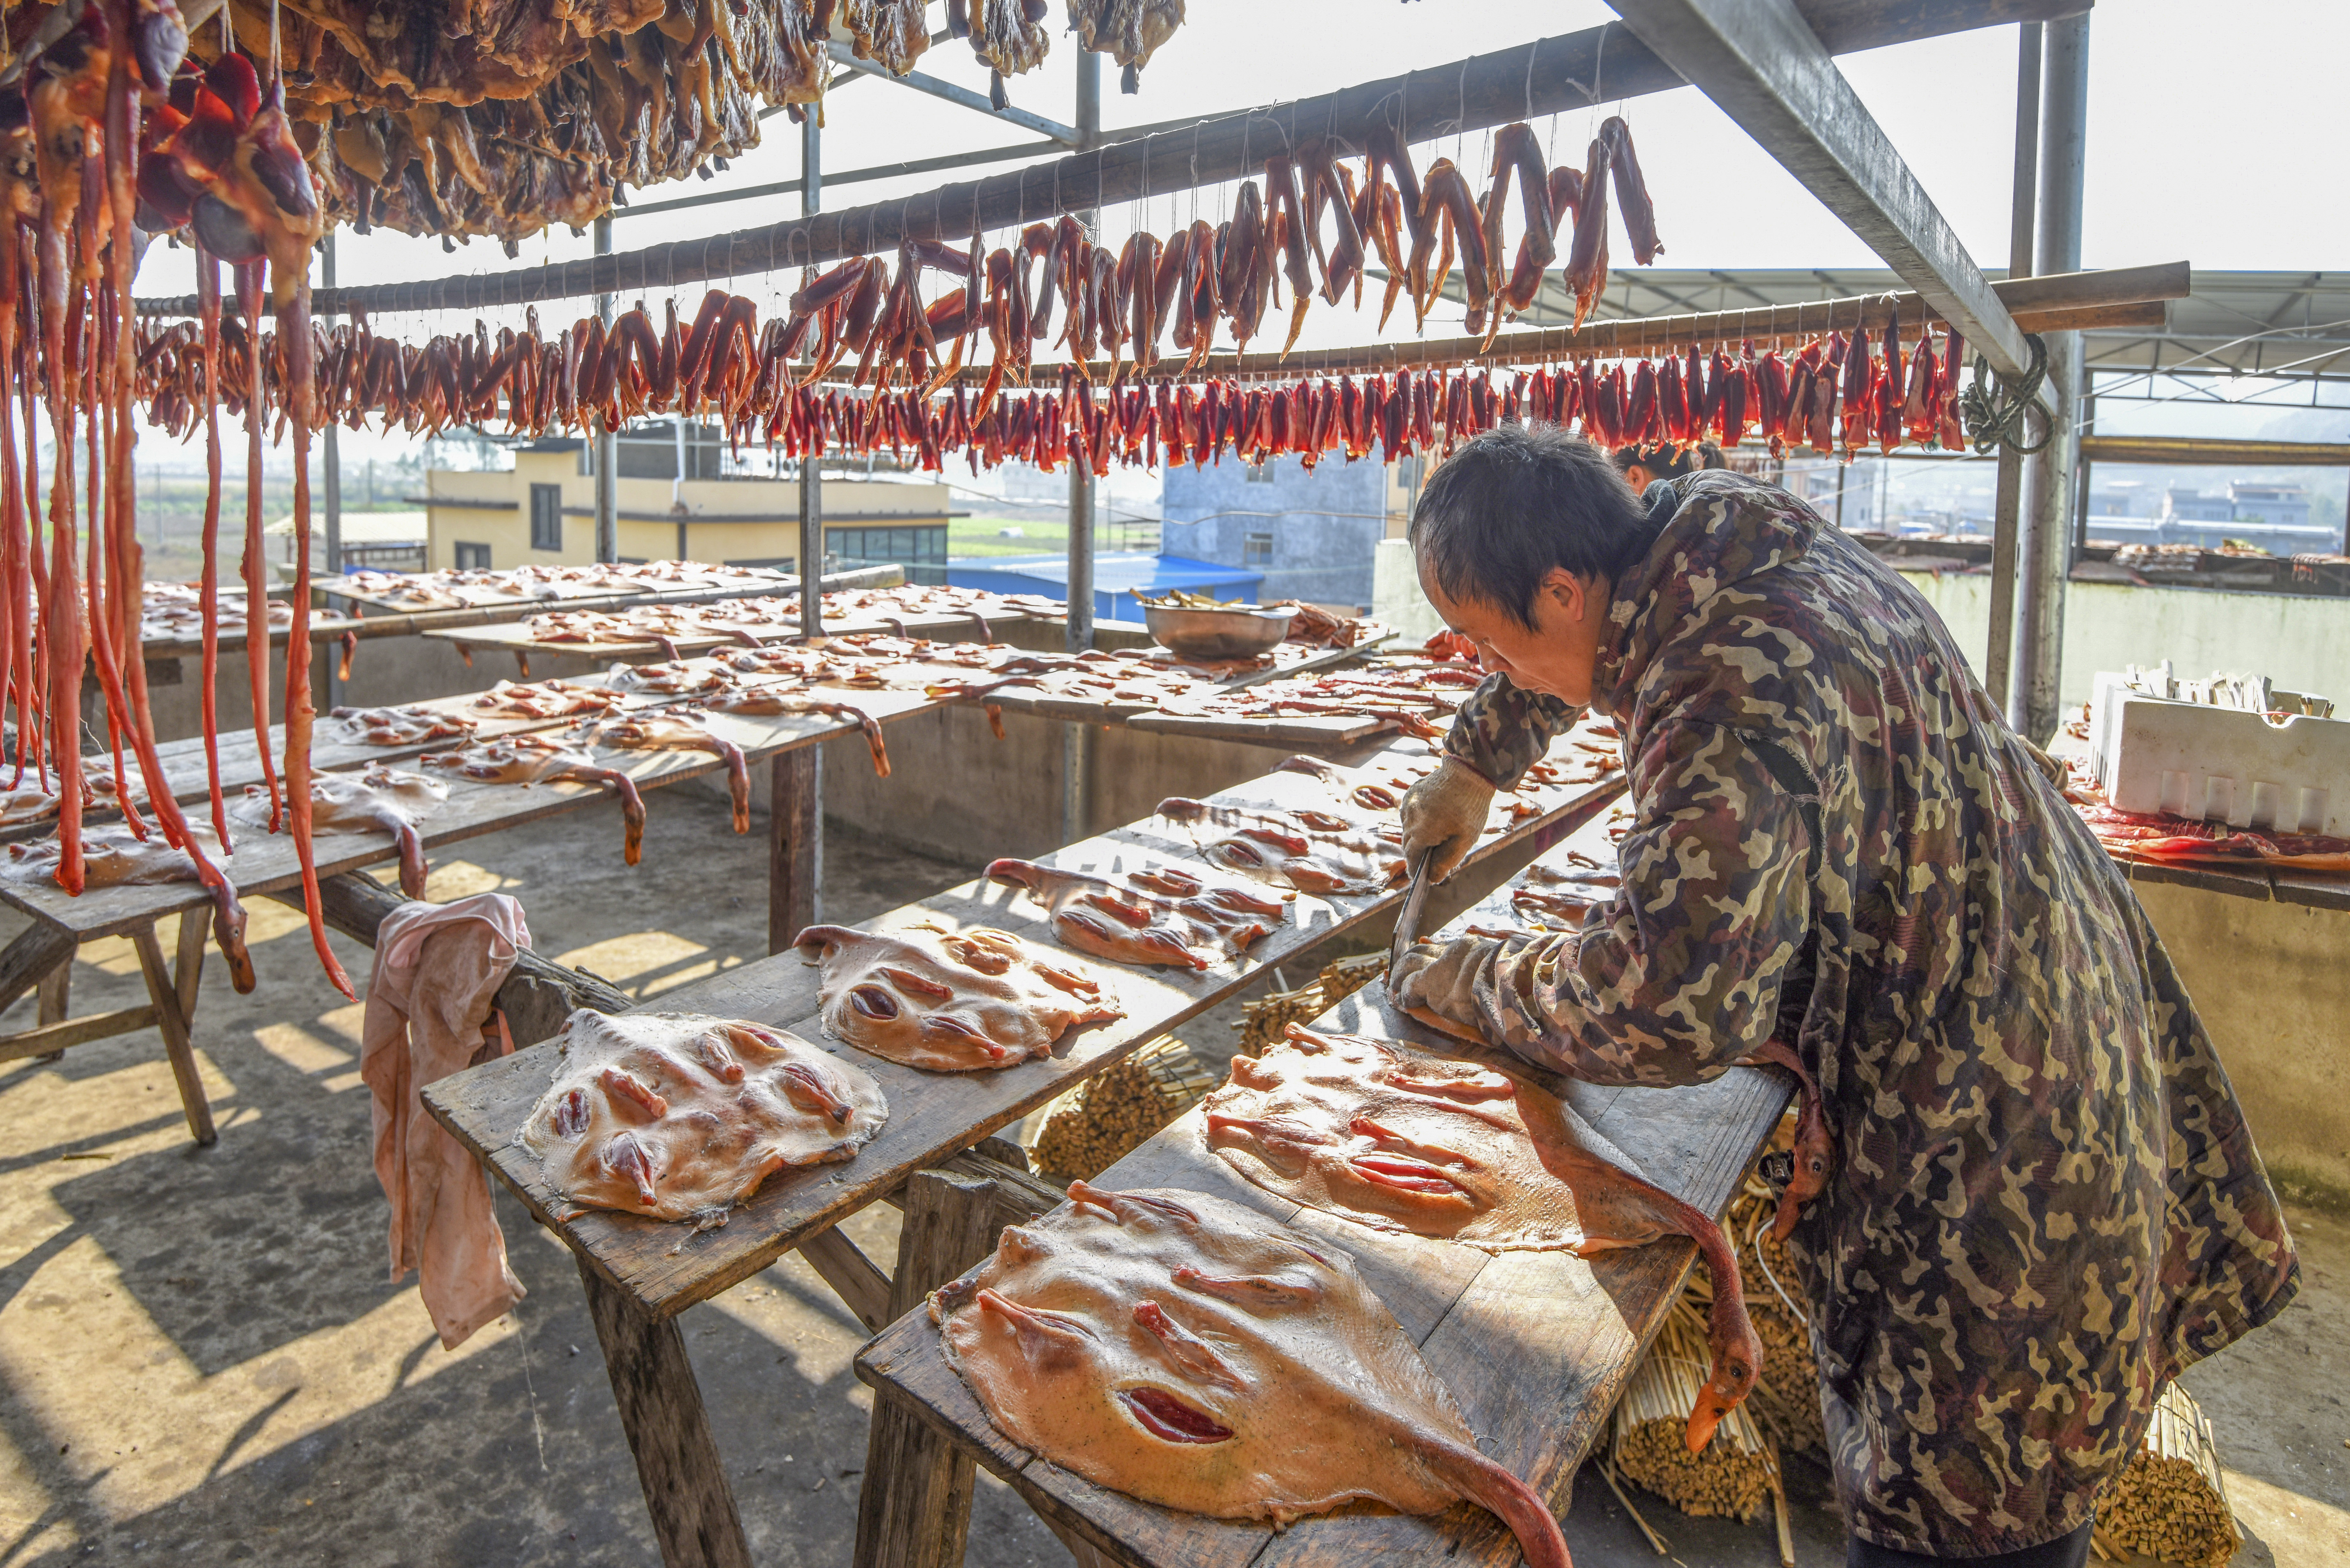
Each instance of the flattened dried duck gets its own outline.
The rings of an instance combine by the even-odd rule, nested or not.
[[[546,782],[568,780],[597,784],[612,791],[620,800],[624,820],[624,860],[630,866],[639,863],[646,811],[634,782],[625,773],[599,764],[590,753],[546,736],[526,732],[467,746],[460,751],[420,756],[418,763],[479,782],[526,785]]]
[[[214,905],[214,934],[236,990],[243,994],[255,989],[255,977],[244,937],[247,917],[227,876],[204,878],[189,852],[171,847],[159,837],[140,837],[125,824],[85,826],[80,838],[85,889],[127,885],[149,885],[175,881],[199,882]],[[0,860],[0,875],[22,882],[53,882],[60,858],[60,840],[54,838],[6,846],[5,860]],[[228,860],[207,828],[191,825],[188,831],[200,836],[213,867],[225,869]]]
[[[885,1125],[889,1112],[883,1093],[870,1076],[787,1032],[706,1015],[656,1013],[606,1017],[582,1009],[567,1023],[555,1079],[525,1122],[517,1141],[545,1162],[552,1183],[574,1207],[564,1218],[598,1207],[712,1228],[779,1169],[847,1160]]]
[[[1014,857],[993,861],[985,874],[999,883],[1024,888],[1049,911],[1055,936],[1078,951],[1126,964],[1175,964],[1199,971],[1237,955],[1286,919],[1288,900],[1265,898],[1232,885],[1214,886],[1170,866],[1104,877],[1064,870]]]
[[[1464,1498],[1493,1511],[1512,1529],[1533,1568],[1570,1568],[1567,1552],[1547,1506],[1516,1477],[1482,1454],[1455,1402],[1342,1251],[1232,1202],[1186,1190],[1107,1191],[1077,1181],[1066,1205],[1004,1232],[997,1252],[974,1274],[934,1292],[929,1304],[948,1359],[1000,1429],[1054,1465],[1151,1503],[1211,1517],[1288,1522],[1361,1499],[1417,1514],[1436,1513]]]
[[[712,699],[707,705],[713,711],[745,716],[820,715],[854,722],[867,739],[877,777],[889,777],[890,766],[882,732],[877,721],[864,710],[852,704],[820,700],[768,684],[733,691]]]
[[[629,750],[704,751],[722,759],[727,771],[734,832],[741,835],[749,832],[749,784],[746,756],[738,744],[710,729],[701,710],[691,707],[606,719],[596,724],[590,734],[597,742]]]
[[[1204,854],[1212,863],[1251,878],[1322,895],[1376,894],[1389,885],[1401,871],[1400,829],[1375,828],[1361,819],[1307,807],[1285,812],[1221,805],[1183,797],[1170,797],[1159,805],[1159,814],[1177,822],[1227,830],[1206,845]]]
[[[1737,1264],[1719,1223],[1643,1177],[1558,1098],[1527,1079],[1467,1062],[1433,1057],[1362,1036],[1320,1034],[1291,1023],[1284,1042],[1257,1058],[1235,1057],[1228,1083],[1202,1102],[1209,1144],[1228,1164],[1265,1190],[1372,1228],[1440,1238],[1490,1251],[1567,1250],[1582,1257],[1682,1233],[1694,1240],[1711,1273],[1714,1293],[1709,1336],[1714,1363],[1689,1422],[1688,1447],[1702,1449],[1721,1417],[1746,1397],[1762,1366],[1762,1348],[1746,1313]]]
[[[312,821],[317,831],[378,832],[390,833],[398,847],[400,888],[411,899],[423,898],[428,873],[419,827],[421,821],[447,800],[448,786],[417,774],[377,766],[362,774],[331,773],[314,775],[311,782]],[[234,812],[237,820],[249,826],[266,828],[273,806],[265,785],[247,785],[245,801]]]
[[[795,940],[803,954],[821,965],[820,1004],[827,1032],[885,1059],[935,1071],[1007,1068],[1033,1057],[1047,1056],[1065,1030],[1125,1016],[1103,984],[1079,970],[1046,963],[1014,935],[984,928],[958,931],[926,922],[885,932],[866,932],[836,926],[809,926]]]
[[[329,743],[404,746],[449,738],[462,739],[471,735],[479,722],[461,714],[412,705],[372,708],[338,707],[330,711],[328,723],[321,727],[319,738]]]

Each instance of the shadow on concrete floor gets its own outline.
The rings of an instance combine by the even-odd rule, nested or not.
[[[264,987],[239,999],[212,960],[196,1033],[223,1137],[210,1151],[192,1146],[153,1032],[76,1048],[62,1062],[0,1066],[0,1568],[166,1559],[201,1563],[634,1568],[659,1561],[569,1255],[506,1199],[500,1212],[529,1300],[453,1354],[441,1350],[412,1290],[386,1279],[383,1202],[371,1176],[369,1098],[356,1074],[360,1011],[325,985],[297,915],[260,902],[251,933]],[[638,995],[653,995],[764,952],[766,842],[728,834],[724,804],[679,790],[661,796],[639,868],[622,867],[616,822],[589,811],[444,850],[429,889],[436,899],[501,888],[523,899],[540,951],[594,969]],[[863,1334],[795,1257],[681,1320],[756,1558],[764,1565],[849,1562],[869,1401],[849,1367]],[[2242,1563],[2350,1559],[2345,1480],[2340,1366],[2350,1364],[2350,1226],[2297,1213],[2309,1285],[2282,1323],[2194,1373],[2262,1540]],[[971,872],[836,830],[827,841],[827,918],[858,920],[965,879]],[[976,1568],[1066,1563],[1066,1553],[1011,1492],[983,1477],[967,1561]],[[1630,1495],[1688,1568],[1776,1563],[1770,1524],[1689,1520],[1637,1490]],[[1583,1568],[1659,1562],[1595,1473],[1584,1474],[1565,1532]],[[86,947],[75,975],[77,1007],[94,1011],[143,1001],[133,954],[119,940]],[[1799,1563],[1826,1568],[1842,1559],[1816,1469],[1791,1465]],[[1239,1008],[1232,1003],[1184,1031],[1204,1058],[1227,1058]],[[878,1207],[847,1227],[868,1254],[894,1256],[896,1213]],[[369,953],[338,938],[342,962],[363,976]]]

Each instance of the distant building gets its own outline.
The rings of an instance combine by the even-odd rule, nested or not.
[[[619,553],[623,561],[672,558],[797,570],[800,493],[795,480],[724,474],[715,429],[688,426],[681,465],[676,429],[668,425],[622,437],[617,482]],[[595,487],[591,442],[549,439],[515,451],[511,471],[432,471],[427,474],[425,566],[428,569],[585,564],[595,559]],[[907,566],[910,581],[944,582],[950,493],[945,483],[843,479],[827,474],[823,489],[827,556],[838,567],[898,562]]]
[[[2227,523],[2235,520],[2233,503],[2225,495],[2216,496],[2174,485],[2165,491],[2160,519],[2167,524],[2185,523]]]
[[[1258,597],[1264,602],[1293,598],[1317,604],[1364,607],[1371,600],[1374,547],[1378,539],[1401,535],[1419,481],[1417,459],[1392,465],[1326,456],[1309,471],[1301,458],[1291,454],[1256,466],[1233,459],[1202,466],[1175,465],[1167,469],[1162,493],[1161,548],[1169,555],[1263,574]]]
[[[2236,482],[2230,484],[2228,494],[2236,520],[2251,521],[2268,527],[2294,528],[2307,527],[2311,504],[2302,485],[2286,483]]]

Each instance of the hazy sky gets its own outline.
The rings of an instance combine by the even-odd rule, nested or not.
[[[2202,268],[2350,268],[2350,213],[2338,164],[2350,141],[2350,97],[2340,78],[2350,52],[2350,7],[2336,0],[2262,0],[2221,9],[2184,0],[2107,0],[2093,15],[2084,256],[2091,268],[2185,259]],[[1510,0],[1190,0],[1188,22],[1146,70],[1139,96],[1117,93],[1115,67],[1104,70],[1107,128],[1278,102],[1592,26],[1613,16],[1596,0],[1539,5]],[[1695,88],[1627,102],[1671,267],[1868,266],[1880,262]],[[1841,57],[1841,65],[1978,262],[2005,263],[2017,30],[2004,27]],[[825,162],[834,171],[1033,139],[1031,134],[876,79],[837,88],[827,107]],[[495,243],[480,241],[444,255],[437,240],[344,234],[339,241],[339,280],[351,285],[510,269]],[[617,222],[620,250],[775,221],[798,213],[796,195]],[[794,178],[799,171],[798,132],[780,117],[765,122],[766,141],[711,183],[693,179],[630,194],[642,201]],[[1056,119],[1071,119],[1072,38],[1057,31],[1046,66],[1010,83],[1014,101]],[[1136,221],[1164,234],[1179,220],[1227,214],[1229,187],[1106,213],[1111,243]],[[1372,338],[1373,313],[1315,309],[1305,343],[1321,346]],[[987,75],[958,41],[931,48],[919,68],[983,91]],[[187,252],[158,247],[141,273],[141,294],[190,290]],[[913,194],[956,175],[840,187],[826,205],[848,206]],[[1607,106],[1537,124],[1545,144],[1564,151],[1583,146]],[[590,243],[559,229],[522,244],[522,265],[590,254]],[[467,317],[381,317],[380,326],[412,336],[471,327]],[[769,309],[795,278],[733,279]],[[1479,159],[1483,134],[1423,150]],[[585,301],[544,306],[542,317],[563,322],[588,308]]]

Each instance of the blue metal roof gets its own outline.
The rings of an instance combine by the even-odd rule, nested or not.
[[[1220,597],[1254,604],[1264,573],[1187,558],[1139,552],[1110,552],[1097,555],[1093,565],[1097,619],[1140,621],[1143,615],[1136,593],[1161,594],[1176,589],[1211,593]],[[948,584],[1007,593],[1038,593],[1066,598],[1068,576],[1066,555],[1028,556],[987,556],[950,559],[947,566]]]

